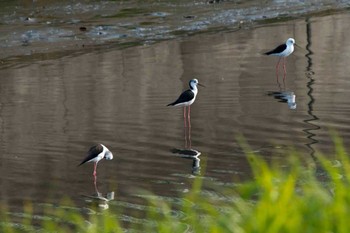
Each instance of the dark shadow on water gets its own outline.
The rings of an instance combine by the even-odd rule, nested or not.
[[[309,141],[306,145],[306,147],[310,150],[310,154],[314,159],[315,150],[312,145],[319,143],[318,142],[314,137],[317,135],[313,132],[319,130],[320,130],[320,126],[319,126],[315,123],[320,120],[319,119],[313,112],[313,106],[315,102],[315,98],[313,96],[313,86],[315,82],[314,78],[313,77],[312,65],[313,65],[312,59],[313,51],[311,50],[312,42],[312,36],[311,23],[309,18],[307,18],[306,21],[306,27],[307,43],[306,47],[307,53],[305,56],[307,59],[306,76],[309,80],[306,85],[308,90],[307,96],[309,97],[309,101],[307,105],[307,113],[309,117],[303,121],[307,124],[307,128],[303,130],[306,134]]]
[[[306,138],[310,141],[304,145],[309,149],[311,158],[312,158],[315,164],[315,172],[318,178],[322,177],[328,179],[325,176],[326,172],[324,170],[318,159],[315,155],[314,145],[320,142],[314,138],[317,136],[316,132],[322,128],[316,123],[320,120],[314,113],[313,107],[316,100],[313,96],[313,85],[315,84],[315,80],[313,77],[314,73],[312,69],[313,63],[312,58],[313,52],[311,48],[312,44],[312,36],[311,23],[310,18],[306,18],[306,38],[307,42],[306,49],[307,53],[304,55],[307,59],[306,76],[308,79],[306,86],[308,90],[307,95],[309,97],[309,101],[307,104],[307,113],[309,117],[303,121],[306,123],[307,127],[302,131],[306,133]]]
[[[287,103],[289,109],[296,109],[297,106],[296,101],[296,96],[293,91],[270,91],[266,94],[269,96],[271,96],[278,100],[278,102]]]

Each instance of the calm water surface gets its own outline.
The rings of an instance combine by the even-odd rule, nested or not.
[[[344,139],[345,144],[349,146],[350,122],[350,67],[349,14],[340,14],[307,18],[230,33],[226,32],[200,35],[158,43],[154,45],[122,49],[108,48],[84,51],[57,58],[55,54],[45,54],[39,59],[27,56],[24,63],[3,66],[0,71],[0,167],[0,197],[14,212],[22,210],[23,201],[29,200],[39,206],[45,203],[56,203],[67,196],[75,201],[78,207],[88,206],[85,196],[93,196],[97,189],[103,195],[114,192],[114,201],[109,202],[111,206],[122,206],[129,209],[130,215],[142,207],[134,204],[142,203],[138,189],[143,189],[174,200],[189,189],[194,176],[203,172],[204,161],[206,165],[205,179],[216,186],[231,185],[233,180],[243,180],[250,177],[249,166],[236,137],[242,134],[253,149],[270,159],[283,159],[283,151],[290,147],[297,147],[303,157],[313,159],[316,150],[332,154],[333,148],[329,130],[335,128]],[[195,77],[207,87],[200,89],[195,103],[191,109],[191,138],[192,148],[200,152],[199,160],[184,158],[174,151],[185,149],[185,134],[183,126],[183,113],[181,108],[165,107],[188,87],[188,81]],[[284,83],[282,75],[276,80],[275,69],[277,57],[263,57],[262,53],[284,41],[289,37],[294,37],[300,46],[287,60],[287,75]],[[97,187],[94,187],[92,176],[93,164],[77,167],[91,145],[99,142],[105,144],[114,154],[114,160],[101,162],[98,167]],[[125,221],[132,221],[124,216]]]

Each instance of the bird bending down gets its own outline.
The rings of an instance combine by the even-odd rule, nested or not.
[[[111,151],[105,146],[102,144],[98,144],[93,146],[88,150],[87,156],[78,166],[88,162],[94,162],[94,170],[93,175],[95,178],[97,173],[96,170],[98,162],[104,158],[107,160],[111,160],[113,159],[113,155]]]
[[[167,105],[168,106],[183,106],[184,108],[184,114],[185,128],[186,126],[186,107],[188,107],[187,118],[189,122],[189,127],[191,127],[190,124],[190,104],[191,106],[194,102],[196,98],[198,92],[197,85],[205,87],[201,83],[200,85],[197,79],[193,79],[189,81],[189,83],[190,89],[187,90],[182,93],[177,100]]]
[[[280,57],[276,66],[276,74],[278,77],[278,70],[281,59],[283,58],[283,61],[284,75],[286,75],[286,63],[285,58],[291,54],[293,53],[294,49],[295,40],[293,38],[289,38],[285,43],[280,45],[274,49],[270,51],[265,53],[265,55],[271,55]]]

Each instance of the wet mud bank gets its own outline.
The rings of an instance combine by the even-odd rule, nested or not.
[[[151,44],[159,41],[179,38],[193,34],[200,33],[246,29],[262,25],[306,16],[312,14],[327,14],[349,10],[350,4],[347,0],[333,1],[269,1],[224,1],[218,0],[200,1],[74,1],[3,1],[0,5],[0,31],[1,65],[28,57],[43,59],[43,53],[50,59],[71,53],[108,46],[124,48],[129,46]]]

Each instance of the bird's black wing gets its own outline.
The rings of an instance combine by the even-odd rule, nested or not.
[[[97,144],[90,148],[87,154],[87,157],[77,166],[79,166],[85,163],[94,158],[103,151],[103,148],[101,144]]]
[[[190,89],[185,91],[184,91],[175,102],[169,104],[166,106],[172,106],[176,105],[180,103],[187,102],[193,99],[194,98],[194,94]]]
[[[283,45],[280,45],[274,49],[265,53],[266,55],[277,54],[283,52],[287,47],[287,45],[285,44],[281,44]]]

